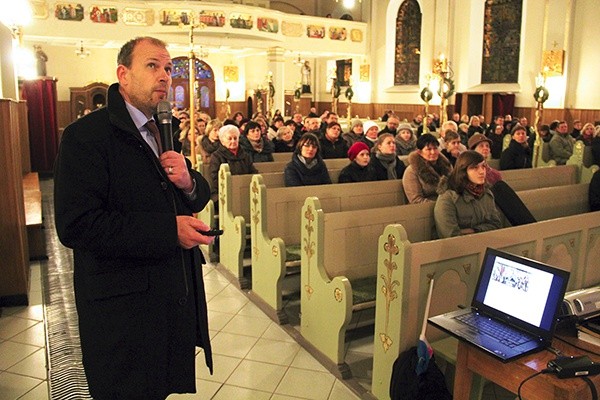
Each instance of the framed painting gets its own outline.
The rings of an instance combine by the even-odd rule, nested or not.
[[[188,25],[190,24],[190,17],[193,11],[186,9],[162,9],[160,12],[160,24],[166,26],[178,26],[179,24]]]
[[[128,25],[145,26],[149,26],[154,24],[154,13],[152,9],[136,8],[132,8],[128,7],[123,10],[122,15],[122,19],[124,24]]]
[[[225,24],[225,17],[223,11],[208,11],[204,10],[199,12],[199,21],[207,26],[212,27],[223,27]]]
[[[336,75],[337,81],[340,86],[350,86],[350,79],[352,75],[352,59],[344,59],[342,60],[336,60]]]
[[[118,19],[118,13],[116,7],[106,7],[102,6],[92,5],[90,12],[90,18],[93,22],[100,23],[116,23]]]
[[[83,6],[79,3],[57,3],[55,9],[55,17],[60,20],[71,21],[82,21],[84,17],[84,10]]]
[[[347,32],[346,28],[342,27],[330,27],[329,30],[329,38],[332,40],[339,40],[343,41],[346,40],[347,36]]]
[[[324,26],[318,25],[308,25],[307,28],[307,36],[310,38],[317,38],[321,39],[324,38],[325,34],[325,30]]]
[[[278,20],[273,18],[259,17],[257,19],[257,28],[259,31],[272,33],[276,33],[279,31],[279,27]]]
[[[230,20],[230,24],[232,28],[243,29],[248,29],[248,30],[253,28],[253,22],[251,14],[235,13],[231,13],[229,16]]]

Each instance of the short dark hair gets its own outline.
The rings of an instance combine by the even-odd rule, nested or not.
[[[439,142],[437,138],[433,135],[429,133],[424,133],[426,134],[423,134],[418,138],[416,143],[417,149],[421,150],[428,146],[429,145],[434,145],[435,147],[439,147]]]
[[[117,59],[117,65],[123,65],[128,68],[131,68],[133,52],[135,47],[141,42],[148,41],[152,44],[159,47],[167,49],[167,44],[161,40],[148,36],[143,37],[137,37],[126,42],[121,48],[118,54]]]
[[[317,154],[321,153],[320,152],[320,142],[317,136],[312,133],[306,133],[302,135],[302,136],[299,140],[296,147],[298,152],[300,153],[301,152],[301,148],[306,144],[310,144],[316,147],[317,149]]]
[[[252,121],[248,121],[246,125],[245,124],[244,135],[247,135],[250,130],[258,128],[259,129],[261,129],[261,125],[258,122],[254,121],[250,120]]]

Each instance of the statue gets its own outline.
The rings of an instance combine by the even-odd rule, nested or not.
[[[42,50],[40,45],[34,45],[35,54],[37,71],[37,75],[40,76],[47,76],[46,62],[48,61],[48,57],[44,51]]]
[[[301,79],[302,87],[302,93],[311,93],[310,83],[310,79],[311,69],[309,63],[309,61],[305,61],[301,68],[302,80]]]

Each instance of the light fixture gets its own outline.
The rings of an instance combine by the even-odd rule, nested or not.
[[[80,46],[75,52],[76,55],[82,59],[83,59],[87,57],[91,54],[89,50],[86,50],[83,45],[83,41],[80,41]]]
[[[342,2],[344,7],[348,9],[350,9],[354,7],[356,3],[356,0],[343,0]],[[358,0],[359,3],[362,3],[362,0]],[[336,0],[336,3],[340,2],[338,1],[340,0]]]
[[[5,8],[1,14],[0,12],[0,22],[10,29],[14,39],[19,39],[19,45],[21,45],[22,35],[22,27],[27,25],[31,22],[32,16],[32,10],[28,0],[16,0],[11,3],[10,7]]]
[[[294,62],[295,65],[299,67],[303,66],[305,62],[305,59],[301,59],[301,57],[299,53],[298,54],[297,58]]]

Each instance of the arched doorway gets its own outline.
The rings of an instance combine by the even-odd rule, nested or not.
[[[196,75],[195,98],[195,110],[208,113],[211,117],[215,118],[215,83],[213,70],[205,61],[196,59],[195,64]],[[170,97],[171,101],[179,108],[184,108],[189,109],[189,62],[187,57],[177,57],[173,59],[172,85]]]

